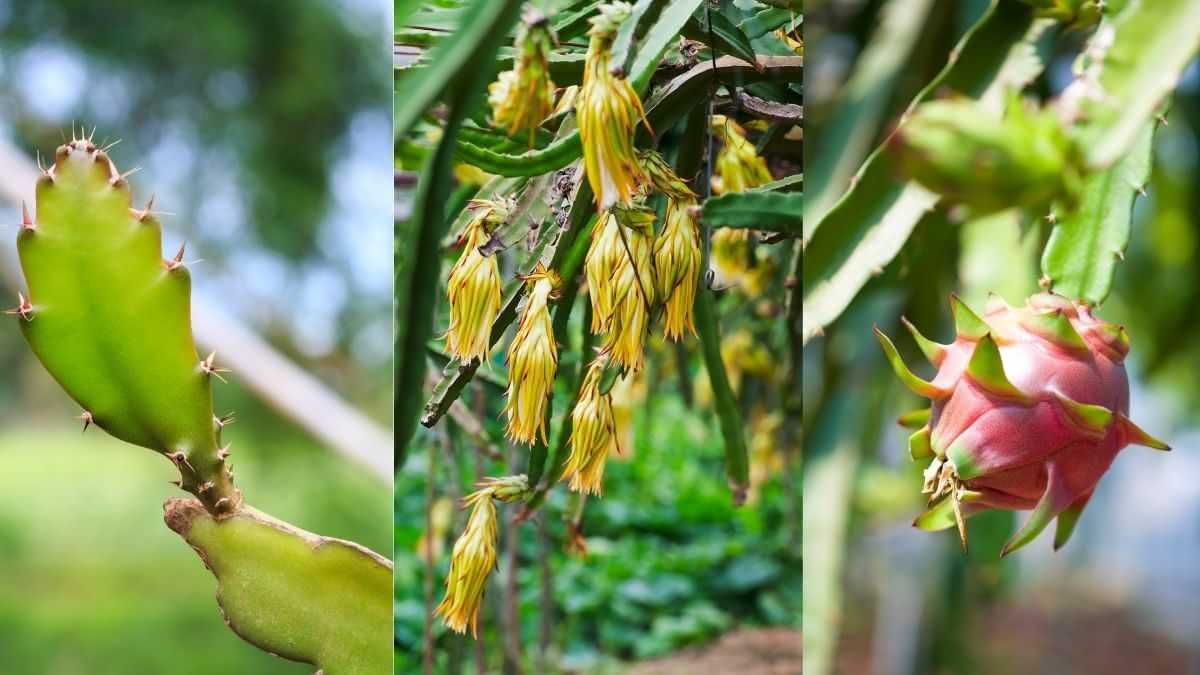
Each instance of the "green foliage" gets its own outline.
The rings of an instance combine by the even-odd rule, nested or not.
[[[461,20],[448,38],[441,40],[428,56],[429,66],[411,69],[394,84],[393,135],[395,140],[407,133],[452,81],[456,87],[462,86],[464,74],[478,71],[480,62],[490,62],[504,35],[516,20],[520,4],[518,0],[477,0],[457,15]]]
[[[894,259],[918,222],[939,201],[937,196],[913,182],[897,178],[892,157],[881,147],[871,154],[857,174],[852,186],[820,221],[805,220],[805,263],[803,267],[803,339],[807,341],[838,317],[872,276]],[[998,106],[1009,89],[1022,87],[1040,73],[1043,66],[1034,49],[1048,27],[1047,20],[1035,20],[1030,9],[1017,3],[995,1],[955,48],[954,58],[923,88],[909,107],[909,111],[944,89]]]
[[[647,348],[646,367],[635,377],[607,377],[598,388],[614,398],[620,448],[634,452],[634,462],[608,459],[602,499],[565,498],[560,483],[571,447],[572,411],[579,398],[581,376],[604,338],[592,332],[591,302],[582,272],[597,214],[591,184],[578,166],[583,150],[574,110],[564,99],[530,139],[494,128],[487,106],[474,106],[456,134],[455,91],[447,88],[439,99],[452,115],[427,116],[427,123],[398,139],[397,165],[410,170],[453,146],[463,196],[516,198],[518,206],[480,250],[497,257],[503,280],[501,308],[491,327],[492,352],[479,363],[442,358],[440,341],[413,338],[418,323],[402,321],[408,347],[399,358],[431,360],[444,368],[420,416],[413,455],[397,476],[397,670],[415,670],[423,653],[431,653],[436,672],[455,672],[468,660],[471,645],[446,632],[417,591],[426,580],[417,540],[434,550],[434,582],[446,578],[450,545],[464,520],[455,503],[475,477],[526,473],[533,492],[519,512],[546,529],[544,554],[532,541],[533,521],[508,525],[514,507],[501,506],[501,537],[516,537],[517,561],[510,569],[504,539],[498,543],[500,564],[480,618],[484,658],[491,659],[496,637],[505,639],[505,668],[589,668],[613,658],[643,658],[713,637],[740,622],[793,623],[799,610],[798,503],[781,464],[794,456],[796,436],[777,413],[786,386],[798,382],[765,365],[789,332],[781,320],[786,270],[793,269],[800,211],[799,140],[786,114],[758,121],[740,111],[731,112],[767,163],[758,174],[788,175],[745,202],[732,198],[713,201],[714,221],[780,233],[730,238],[736,251],[723,259],[744,276],[736,291],[708,285],[695,271],[695,328],[677,345],[660,342],[662,306],[647,307],[649,328],[621,339]],[[711,188],[701,165],[711,139],[708,99],[730,100],[742,89],[790,114],[797,103],[804,60],[769,31],[795,18],[789,10],[753,38],[737,26],[766,8],[750,1],[711,10],[700,0],[635,3],[631,18],[617,29],[609,72],[623,72],[641,100],[651,131],[639,125],[633,140],[639,152],[654,150],[703,203]],[[549,441],[515,449],[500,463],[496,439],[503,437],[504,343],[524,298],[526,285],[515,279],[541,262],[560,275],[562,285],[549,305],[558,359],[547,414]],[[599,2],[554,2],[542,8],[559,36],[548,63],[560,93],[581,83],[585,32]],[[411,268],[399,272],[406,316],[412,316],[412,288],[442,293],[446,277],[435,270],[459,253],[442,230],[438,248],[405,255]],[[437,32],[414,25],[397,27],[396,43],[417,48],[413,69],[433,67],[432,55],[464,18],[448,14],[466,5],[450,2],[420,10],[445,22]],[[550,612],[547,660],[527,663],[541,611]],[[629,438],[621,405],[643,387],[650,389]],[[579,526],[592,551],[586,560],[570,559],[558,551],[576,541]],[[680,246],[689,270],[702,270],[689,251],[707,252],[708,224],[699,241]],[[721,56],[678,39],[697,27]],[[427,337],[448,325],[446,307],[437,307]],[[647,193],[644,213],[667,209],[663,195]],[[396,412],[404,440],[414,412],[408,405]],[[422,380],[408,377],[398,394],[420,393]],[[441,216],[458,233],[462,217],[447,208]],[[540,596],[541,561],[549,567],[549,592]],[[502,46],[494,61],[507,68],[513,53]],[[428,621],[435,637],[429,652],[421,637]],[[501,582],[518,596],[512,603],[498,589]],[[498,600],[506,607],[499,623],[493,616]],[[660,386],[678,377],[679,392]],[[471,82],[462,90],[482,90],[484,82]],[[753,506],[733,510],[749,494]],[[495,175],[478,179],[475,168]],[[425,505],[424,487],[435,499]]]
[[[1098,70],[1094,82],[1089,82],[1082,93],[1084,121],[1076,134],[1091,167],[1104,168],[1114,163],[1132,146],[1140,131],[1153,116],[1176,86],[1184,68],[1200,49],[1200,4],[1186,0],[1155,0],[1140,2],[1128,2],[1110,22],[1106,19],[1093,39],[1085,72]]]
[[[800,607],[800,553],[788,539],[797,535],[788,502],[800,499],[776,479],[764,484],[752,507],[733,508],[726,487],[711,479],[723,460],[722,443],[711,414],[683,408],[677,398],[661,395],[649,402],[655,408],[636,415],[634,438],[638,440],[628,461],[609,460],[604,498],[588,502],[582,523],[589,547],[586,559],[572,556],[561,548],[568,535],[562,519],[571,513],[571,502],[560,492],[552,493],[538,516],[547,522],[552,605],[541,604],[539,551],[529,523],[519,530],[518,578],[521,641],[528,646],[535,643],[542,610],[553,611],[553,641],[564,663],[587,669],[614,657],[631,659],[655,656],[713,638],[734,625],[795,625]],[[423,562],[415,547],[424,530],[425,451],[421,451],[396,478],[397,673],[419,669],[424,612],[418,592],[423,582]],[[436,626],[435,672],[446,672],[455,651],[471,651],[470,641]],[[461,495],[474,476],[469,454],[460,452],[448,470]],[[481,622],[481,640],[491,645],[501,634],[490,611]],[[439,590],[448,568],[445,556],[436,563],[434,588]],[[494,582],[487,598],[501,598],[500,584]],[[502,471],[502,466],[485,461],[481,471]],[[470,449],[470,443],[455,443],[458,450]],[[446,456],[436,449],[440,465]]]
[[[746,228],[776,232],[784,234],[799,235],[801,227],[801,216],[804,200],[804,193],[796,192],[749,191],[741,193],[729,193],[705,200],[702,216],[705,223],[712,227]]]
[[[425,345],[432,332],[431,320],[435,298],[436,286],[424,282],[439,276],[441,261],[439,247],[447,226],[446,204],[451,186],[450,170],[459,126],[482,97],[482,87],[493,73],[475,63],[450,96],[450,111],[441,141],[422,172],[411,219],[403,228],[397,227],[397,234],[411,234],[411,239],[396,237],[395,246],[412,246],[415,252],[412,266],[396,269],[396,275],[407,277],[396,285],[397,291],[407,291],[410,296],[396,305],[407,308],[406,315],[396,315],[396,323],[406,325],[405,332],[396,336],[395,359],[395,399],[396,441],[394,461],[397,467],[404,463],[408,444],[416,427],[416,413],[423,398],[423,382],[426,371]],[[484,33],[479,45],[471,44],[471,49],[479,48],[476,56],[490,61],[504,36],[504,27],[516,22],[520,2],[506,0],[491,33]]]
[[[0,78],[0,95],[8,102],[5,121],[27,141],[28,152],[60,142],[60,130],[74,118],[123,129],[123,147],[176,147],[182,137],[197,164],[219,167],[237,179],[237,202],[246,204],[246,236],[293,262],[321,256],[319,238],[333,202],[333,179],[347,136],[360,113],[385,109],[388,75],[383,42],[375,26],[357,25],[345,6],[325,1],[226,3],[190,0],[169,3],[129,0],[117,8],[84,0],[46,0],[9,13],[0,25],[0,52],[4,57],[5,78]],[[85,69],[83,75],[93,84],[71,110],[59,111],[56,119],[38,119],[37,97],[43,96],[44,86],[18,87],[17,64],[27,60],[46,62],[48,52],[57,64],[65,56]],[[213,180],[194,180],[172,206],[185,224],[196,207],[212,198]],[[221,249],[215,245],[203,255],[211,261]],[[374,9],[383,18],[387,6]]]

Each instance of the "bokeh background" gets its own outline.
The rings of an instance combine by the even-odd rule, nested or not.
[[[953,290],[980,309],[989,290],[1016,304],[1037,290],[1038,260],[1047,233],[1043,227],[1020,228],[1011,214],[966,223],[942,210],[924,219],[897,260],[863,290],[842,318],[805,349],[805,449],[816,480],[806,479],[806,512],[819,526],[805,528],[806,600],[839,620],[826,627],[808,626],[805,649],[833,650],[833,672],[880,675],[952,673],[1058,675],[1145,673],[1200,673],[1200,496],[1199,343],[1194,339],[1200,318],[1193,308],[1200,299],[1200,203],[1200,71],[1194,63],[1185,74],[1165,125],[1158,133],[1152,182],[1135,208],[1132,240],[1101,316],[1127,325],[1131,338],[1132,417],[1175,447],[1170,455],[1136,447],[1124,450],[1100,485],[1068,547],[1054,555],[1048,534],[1001,562],[998,549],[1028,514],[993,513],[970,520],[972,552],[964,558],[953,533],[926,534],[909,527],[922,508],[920,466],[908,460],[904,432],[893,419],[921,403],[896,381],[869,329],[874,322],[896,337],[909,363],[925,365],[897,320],[904,313],[928,336],[947,339],[952,333],[946,296]],[[852,171],[888,129],[911,98],[942,67],[953,45],[986,5],[982,2],[830,0],[806,3],[805,34],[809,57],[806,97],[809,166],[833,167],[831,152],[841,154]],[[1051,97],[1068,84],[1079,39],[1068,36],[1045,54],[1049,67],[1032,92]],[[849,175],[830,170],[833,181],[810,193],[812,200],[838,196]],[[836,148],[821,143],[850,118],[857,124]]]
[[[164,223],[164,248],[172,252],[185,240],[198,300],[221,309],[234,324],[258,334],[390,436],[391,370],[391,225],[387,33],[390,6],[382,0],[112,2],[0,0],[0,180],[12,181],[15,167],[51,154],[72,128],[96,127],[96,141],[121,139],[110,151],[121,170],[142,167],[130,180],[138,205],[153,194]],[[149,452],[120,443],[93,429],[81,435],[75,406],[38,365],[13,324],[0,325],[0,674],[309,673],[311,668],[270,657],[238,639],[224,625],[214,601],[215,582],[186,544],[163,525],[160,503],[179,492],[166,482],[176,476],[169,462]],[[216,386],[217,410],[238,413],[224,437],[232,441],[239,484],[255,506],[309,530],[355,540],[386,554],[390,549],[390,484],[316,440],[249,389],[234,371],[229,384]],[[8,226],[0,267],[5,297],[16,297],[13,250],[20,208],[11,195],[33,187],[17,185],[1,191],[0,221]]]

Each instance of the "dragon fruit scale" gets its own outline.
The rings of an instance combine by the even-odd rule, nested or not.
[[[1129,386],[1123,362],[1130,345],[1125,328],[1097,319],[1091,307],[1049,292],[1029,297],[1025,307],[1014,308],[992,295],[982,319],[955,296],[950,296],[957,337],[946,346],[924,338],[908,320],[902,320],[927,358],[939,370],[930,382],[917,377],[904,363],[892,342],[876,327],[875,333],[896,374],[916,394],[931,399],[931,408],[903,416],[900,423],[919,428],[908,440],[912,459],[930,462],[924,474],[923,492],[929,495],[930,508],[913,522],[915,526],[931,532],[957,526],[964,551],[967,544],[965,518],[987,509],[1032,510],[1032,514],[1001,551],[1004,556],[1032,541],[1056,517],[1055,549],[1063,547],[1096,486],[1120,450],[1131,443],[1169,451],[1169,446],[1145,433],[1128,418]]]

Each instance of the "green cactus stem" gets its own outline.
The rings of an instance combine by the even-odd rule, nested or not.
[[[246,506],[231,516],[217,520],[193,499],[171,499],[164,506],[166,524],[189,543],[218,581],[217,598],[228,626],[247,642],[278,656],[316,666],[325,675],[375,675],[392,672],[392,567],[387,559],[353,542],[319,536],[299,529]]]
[[[181,487],[195,495],[218,518],[236,512],[242,501],[227,460],[229,450],[219,446],[219,423],[212,410],[211,380],[222,372],[211,355],[202,359],[195,349],[190,322],[190,276],[181,250],[171,259],[162,258],[160,225],[149,205],[142,209],[132,208],[129,185],[105,151],[87,138],[76,138],[57,148],[53,163],[36,184],[36,220],[27,218],[18,235],[18,250],[29,293],[14,311],[29,345],[52,376],[83,409],[82,419],[122,440],[157,451],[179,467]]]

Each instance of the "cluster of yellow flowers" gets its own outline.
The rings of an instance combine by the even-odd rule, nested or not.
[[[572,491],[598,496],[602,493],[605,464],[610,453],[621,451],[612,390],[618,373],[627,382],[645,367],[645,342],[655,307],[663,306],[663,337],[677,341],[695,330],[693,308],[703,269],[698,196],[657,152],[634,150],[634,139],[639,119],[649,128],[639,96],[626,79],[609,66],[617,28],[632,12],[628,2],[601,5],[592,23],[582,86],[565,94],[559,108],[573,102],[582,143],[584,172],[594,192],[599,214],[583,264],[592,316],[589,330],[603,337],[600,348],[585,370],[570,420],[569,454],[561,477]],[[558,297],[559,276],[539,262],[534,271],[522,277],[526,290],[518,327],[507,352],[506,436],[518,444],[548,443],[547,414],[558,366],[558,351],[548,304]],[[449,276],[450,323],[445,351],[462,362],[488,360],[492,328],[502,302],[496,258],[481,249],[516,205],[512,199],[472,202],[475,215],[459,237],[465,248]],[[494,502],[522,499],[529,493],[524,476],[489,480],[464,501],[472,510],[466,528],[454,546],[446,598],[437,609],[451,629],[463,633],[469,624],[473,633],[486,579],[496,561],[496,508]],[[551,36],[542,17],[527,17],[518,39],[516,65],[489,88],[494,122],[512,134],[525,129],[531,136],[553,109],[553,87],[547,71]],[[712,186],[717,193],[750,189],[772,180],[766,166],[735,121],[714,116],[713,127],[723,141]],[[740,246],[743,259],[749,246],[746,230],[720,230],[713,238],[714,264]],[[644,204],[655,190],[667,197],[663,228],[655,235],[656,214]]]

